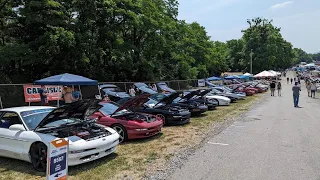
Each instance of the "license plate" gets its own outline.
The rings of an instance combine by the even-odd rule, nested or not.
[[[200,111],[200,109],[194,109],[194,111]]]

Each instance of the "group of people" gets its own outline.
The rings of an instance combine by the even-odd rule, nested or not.
[[[278,96],[281,96],[281,92],[282,86],[280,81],[279,80],[277,84],[275,81],[272,81],[270,84],[271,96],[275,96],[274,93],[277,88],[278,92]]]
[[[299,85],[301,82],[300,77],[295,78],[291,78],[287,77],[287,83],[288,85],[290,80],[291,84],[293,84],[293,82],[298,82]]]
[[[316,91],[317,89],[316,82],[311,82],[307,80],[306,82],[306,86],[308,93],[308,97],[316,98],[315,97]]]
[[[300,82],[298,81],[296,81],[294,86],[292,87],[294,103],[294,107],[299,107],[298,102],[299,104],[299,99],[301,88]],[[317,89],[316,82],[314,81],[312,82],[306,79],[305,81],[306,83],[306,88],[308,93],[308,97],[316,98],[315,97],[315,96]]]
[[[62,90],[62,100],[60,102],[61,105],[65,104],[69,104],[71,103],[82,99],[82,95],[78,88],[77,87],[71,88],[73,87],[64,86]],[[39,92],[41,101],[42,106],[43,105],[48,105],[48,93],[44,85],[42,85],[38,92]]]
[[[139,89],[137,88],[136,90],[134,85],[132,85],[129,89],[129,91],[128,91],[130,96],[134,97],[134,95],[135,97],[138,92],[139,94]],[[156,84],[149,84],[148,87],[153,90],[153,91],[158,92],[158,89]]]

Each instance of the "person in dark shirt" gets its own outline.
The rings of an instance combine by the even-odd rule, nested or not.
[[[43,84],[40,89],[38,91],[40,95],[41,103],[41,105],[47,105],[48,101],[47,100],[47,93],[45,89],[45,87]]]
[[[275,92],[276,85],[274,81],[273,80],[270,84],[271,96],[274,96],[274,92]]]
[[[289,84],[289,77],[287,77],[287,84]]]
[[[291,85],[293,81],[293,78],[291,78],[290,82],[291,80]]]
[[[301,89],[299,85],[298,86],[298,82],[295,82],[295,84],[292,88],[293,93],[294,107],[300,107],[298,106],[300,93]]]

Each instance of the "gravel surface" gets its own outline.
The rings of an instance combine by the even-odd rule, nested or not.
[[[210,129],[208,134],[204,137],[202,141],[188,147],[180,150],[175,153],[168,163],[166,163],[165,168],[161,168],[156,172],[147,173],[145,178],[143,179],[148,180],[160,180],[169,179],[169,178],[176,170],[181,168],[188,160],[190,156],[194,155],[199,149],[206,145],[208,140],[213,137],[219,134],[235,122],[238,121],[247,121],[248,119],[249,118],[245,118],[247,113],[242,113],[244,114],[241,114],[237,117],[226,119],[224,121],[214,124]],[[266,96],[263,96],[263,97],[254,103],[251,107],[251,109],[253,109],[259,106],[264,100]]]

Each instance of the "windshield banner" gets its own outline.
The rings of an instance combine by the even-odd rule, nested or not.
[[[25,102],[40,102],[41,100],[39,91],[41,88],[41,86],[39,85],[24,85],[24,92]],[[47,100],[50,101],[61,100],[62,94],[62,86],[45,86],[45,87],[44,91],[47,97]]]

